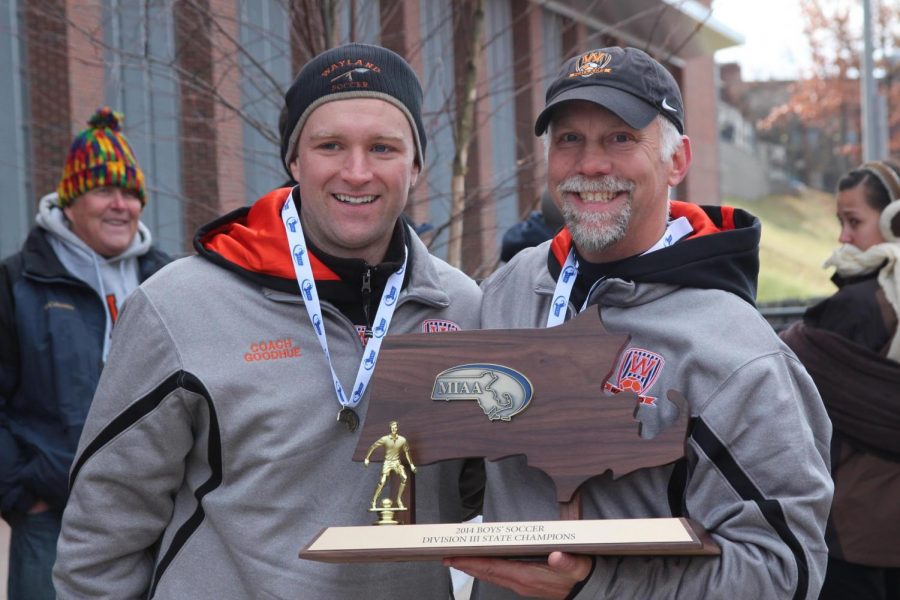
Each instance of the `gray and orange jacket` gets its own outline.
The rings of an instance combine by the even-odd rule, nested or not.
[[[723,551],[721,557],[600,557],[576,598],[732,598],[736,597],[817,599],[826,564],[825,525],[832,496],[829,462],[830,423],[809,375],[752,304],[755,289],[760,223],[744,211],[672,202],[672,217],[687,216],[695,233],[667,248],[605,265],[582,265],[595,276],[577,279],[574,295],[584,298],[598,275],[605,277],[587,300],[608,331],[631,335],[597,402],[627,386],[641,396],[637,411],[645,434],[659,431],[673,421],[678,409],[665,398],[668,390],[680,391],[690,403],[689,437],[685,459],[672,465],[640,470],[614,480],[608,472],[590,480],[581,488],[585,518],[690,517],[710,532]],[[573,241],[565,229],[552,240],[524,251],[483,283],[483,327],[545,327],[557,277]],[[559,514],[551,481],[516,457],[486,464],[485,521],[556,519]],[[479,600],[519,597],[487,584],[477,591]]]
[[[176,261],[135,293],[120,317],[116,338],[83,434],[71,476],[72,492],[64,517],[54,577],[59,597],[235,599],[254,598],[340,598],[415,599],[447,596],[448,571],[439,564],[330,564],[299,560],[298,553],[324,526],[368,524],[373,518],[367,510],[379,473],[351,460],[362,428],[352,433],[336,417],[339,407],[325,360],[298,291],[280,212],[288,189],[279,189],[201,230],[197,240],[201,255]],[[398,227],[395,233],[409,248],[408,274],[388,335],[479,326],[480,291],[468,277],[430,255],[417,237]],[[460,519],[459,462],[419,467],[417,474],[417,518],[425,523]],[[328,285],[322,285],[322,309],[332,360],[345,389],[351,386],[364,350],[356,324],[329,300]],[[320,256],[313,261],[316,283],[339,282],[340,275]],[[368,405],[368,392],[356,411],[364,421]]]

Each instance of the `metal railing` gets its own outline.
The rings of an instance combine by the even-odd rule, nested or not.
[[[818,301],[818,299],[812,299],[808,300],[788,300],[771,304],[762,304],[758,305],[758,310],[774,329],[778,332],[786,328],[796,321],[800,320],[807,308]]]

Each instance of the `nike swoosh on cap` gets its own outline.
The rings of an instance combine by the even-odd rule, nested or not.
[[[678,111],[677,109],[668,104],[667,99],[663,97],[661,104],[662,107],[668,111],[677,113]]]

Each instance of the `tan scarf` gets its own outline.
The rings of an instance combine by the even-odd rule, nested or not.
[[[900,269],[898,265],[900,261],[900,243],[881,243],[872,246],[864,251],[850,244],[845,244],[835,249],[831,256],[823,263],[825,267],[834,266],[838,274],[843,277],[849,277],[863,275],[873,272],[883,264],[878,274],[877,281],[884,291],[886,297],[896,314],[900,317]],[[891,342],[887,357],[900,363],[900,327],[898,327]]]

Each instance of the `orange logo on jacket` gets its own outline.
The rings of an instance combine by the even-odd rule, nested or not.
[[[605,390],[616,394],[625,391],[634,392],[641,403],[651,405],[655,404],[655,397],[646,394],[656,381],[664,367],[665,361],[661,355],[645,349],[632,347],[625,351],[620,365],[615,375],[616,383],[614,384],[608,381],[603,385]]]
[[[249,351],[244,353],[244,360],[249,363],[263,361],[269,361],[301,357],[301,351],[299,347],[295,346],[293,340],[289,338],[280,339],[251,343],[249,347]]]
[[[117,322],[118,314],[118,309],[117,302],[115,294],[107,294],[106,299],[107,305],[112,323],[114,324]]]

